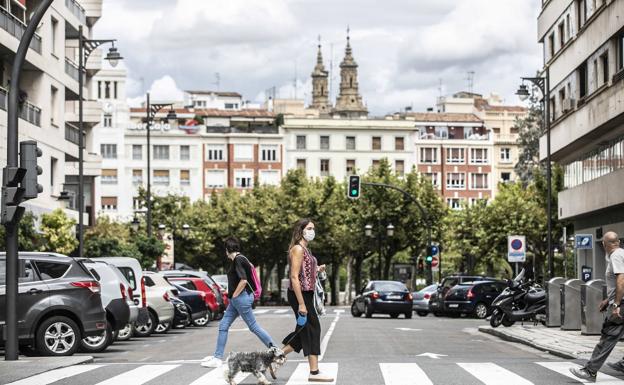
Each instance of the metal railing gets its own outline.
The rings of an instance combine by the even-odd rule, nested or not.
[[[74,144],[79,145],[79,140],[80,136],[79,129],[69,125],[65,125],[65,139],[70,142]],[[83,143],[86,143],[86,136],[83,132]]]
[[[36,126],[41,127],[41,109],[30,102],[26,101],[22,105],[19,109],[19,114],[18,116],[22,119],[27,121]],[[0,87],[0,109],[7,111],[8,95],[8,91],[4,88]]]
[[[68,58],[66,56],[65,61],[65,72],[76,81],[78,82],[79,80],[79,69],[77,64],[76,64]]]
[[[4,8],[0,7],[0,27],[6,31],[19,40],[21,39],[27,26],[21,21]],[[42,40],[40,36],[35,33],[30,45],[30,49],[31,48],[40,54],[42,53]]]
[[[86,12],[84,8],[75,0],[65,0],[65,4],[72,14],[76,16],[81,23],[84,24],[86,23]]]

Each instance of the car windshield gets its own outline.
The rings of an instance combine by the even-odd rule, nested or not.
[[[422,292],[432,292],[436,290],[438,286],[438,284],[435,284],[428,286],[420,290]]]
[[[376,282],[374,285],[374,289],[380,291],[407,291],[407,289],[405,285],[399,282]]]

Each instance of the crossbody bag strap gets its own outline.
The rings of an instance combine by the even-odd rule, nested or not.
[[[247,257],[239,253],[236,257],[240,256],[243,257],[248,264],[251,275],[252,274],[254,273],[250,271],[253,269],[253,265],[251,263],[247,258]],[[253,280],[253,276],[251,277],[247,277],[249,278],[247,281],[247,285],[253,294],[255,292],[254,288],[251,286],[250,281],[252,278]]]

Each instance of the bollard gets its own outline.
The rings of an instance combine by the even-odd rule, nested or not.
[[[607,296],[606,281],[599,279],[598,279],[587,282],[581,286],[581,310],[582,308],[581,318],[582,322],[581,327],[581,334],[586,335],[600,335],[604,318],[603,314],[598,310],[600,302],[604,300]]]
[[[561,286],[565,281],[565,279],[561,277],[554,277],[547,282],[546,287],[547,298],[546,317],[546,327],[561,327]]]
[[[570,279],[561,285],[562,289],[561,294],[561,330],[581,330],[581,300],[580,289],[583,282],[579,279]]]

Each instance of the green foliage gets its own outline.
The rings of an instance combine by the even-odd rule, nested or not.
[[[21,251],[34,251],[39,250],[43,242],[41,235],[36,230],[35,226],[36,216],[30,212],[26,212],[19,223],[19,228],[18,249]],[[5,228],[4,226],[0,226],[0,250],[6,250]]]
[[[129,257],[141,259],[141,255],[134,241],[131,237],[128,224],[123,224],[112,221],[106,216],[100,216],[97,220],[96,225],[88,229],[85,233],[85,241],[84,256],[89,258],[108,257]]]
[[[65,215],[64,211],[60,209],[56,209],[50,213],[42,215],[41,228],[43,243],[40,247],[41,251],[55,252],[68,255],[77,247],[78,241],[75,236],[75,226],[76,222]]]
[[[140,262],[143,268],[147,268],[152,267],[158,257],[162,255],[165,249],[164,243],[155,237],[149,237],[140,235],[134,239],[138,253],[137,258]]]

